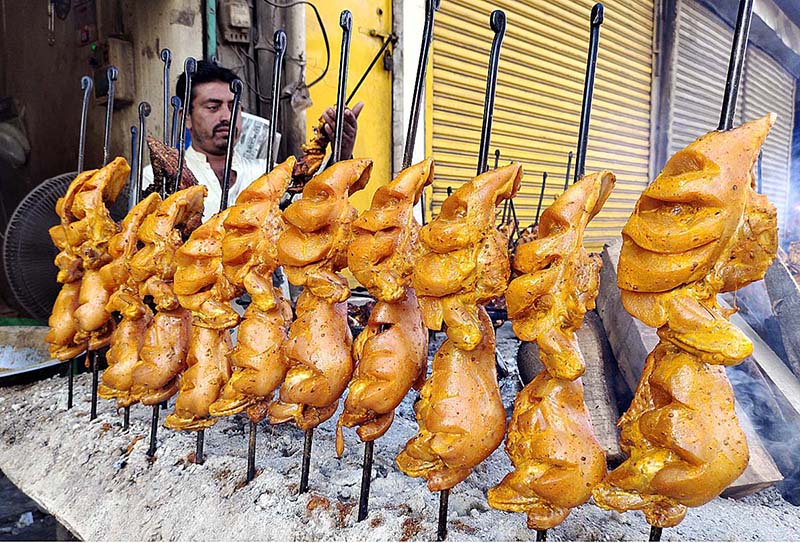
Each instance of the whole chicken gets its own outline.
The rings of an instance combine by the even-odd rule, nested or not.
[[[302,431],[313,428],[333,416],[338,406],[338,401],[352,376],[353,362],[351,353],[352,337],[347,321],[347,306],[345,302],[331,303],[314,295],[310,289],[305,289],[297,300],[296,317],[289,330],[289,338],[283,347],[289,368],[279,394],[279,398],[269,406],[269,418],[272,425],[293,420]]]
[[[74,313],[79,306],[79,300],[81,281],[75,281],[63,285],[56,299],[48,321],[50,329],[45,337],[45,341],[50,344],[49,351],[52,357],[58,360],[66,361],[87,350],[89,342],[76,343],[74,339],[78,329],[74,317]]]
[[[233,373],[215,402],[209,407],[211,416],[228,416],[246,409],[249,419],[259,423],[267,414],[268,405],[276,389],[283,381],[289,366],[282,350],[292,318],[291,307],[272,284],[272,275],[278,265],[276,244],[280,233],[286,228],[278,205],[290,182],[295,159],[292,157],[252,183],[239,195],[224,224],[226,233],[222,246],[223,267],[226,275],[234,285],[247,291],[252,300],[239,327],[237,344],[230,356]]]
[[[423,387],[420,400],[415,406],[419,428],[418,434],[408,442],[397,458],[397,464],[403,472],[412,477],[425,477],[430,491],[448,490],[465,479],[477,465],[490,455],[502,442],[505,432],[505,412],[500,395],[495,368],[495,339],[493,327],[486,311],[478,306],[481,342],[471,350],[460,349],[454,340],[448,339],[437,352],[432,363],[432,374]]]
[[[583,389],[580,379],[585,366],[574,332],[581,326],[586,311],[593,308],[598,291],[601,261],[598,255],[588,255],[582,244],[587,224],[601,209],[613,189],[615,178],[611,172],[604,171],[583,177],[564,192],[541,216],[535,239],[518,246],[513,267],[522,274],[511,282],[505,296],[508,312],[515,332],[520,339],[538,343],[540,357],[545,369],[517,395],[506,442],[506,450],[515,468],[500,484],[489,491],[488,498],[490,506],[502,510],[527,513],[529,529],[546,530],[560,524],[573,508],[587,502],[594,486],[601,482],[606,473],[604,452],[594,435],[589,414],[583,399]]]
[[[447,335],[460,349],[469,350],[475,348],[482,340],[477,306],[502,295],[506,289],[510,275],[510,268],[507,249],[507,237],[495,227],[495,206],[514,196],[519,188],[523,171],[519,164],[512,164],[482,174],[462,186],[443,202],[439,216],[421,229],[419,236],[424,252],[414,270],[412,283],[419,298],[426,326],[433,330],[440,330],[444,320]]]
[[[661,341],[648,358],[630,410],[619,420],[622,429],[621,448],[631,457],[608,475],[592,494],[599,506],[618,510],[641,509],[652,526],[667,527],[680,523],[689,507],[699,506],[714,498],[743,472],[748,462],[748,447],[735,415],[732,390],[721,365],[736,365],[753,351],[751,341],[727,320],[728,313],[717,305],[717,293],[737,289],[763,277],[777,250],[777,213],[765,196],[755,193],[753,170],[760,149],[775,118],[774,113],[728,131],[707,133],[671,158],[655,181],[644,191],[623,231],[623,244],[619,264],[618,284],[626,310],[649,326],[656,327]]]
[[[305,286],[317,297],[332,303],[347,301],[350,292],[346,280],[336,272],[347,266],[347,248],[352,238],[351,224],[358,214],[349,202],[348,196],[366,186],[372,167],[372,161],[363,159],[338,162],[316,176],[304,186],[302,198],[292,203],[283,213],[288,226],[278,240],[278,259],[291,283],[297,286]]]
[[[90,180],[99,170],[88,170],[78,174],[70,184],[65,195],[57,200],[55,210],[61,221],[49,229],[49,234],[54,244],[59,251],[54,261],[59,270],[57,277],[57,281],[64,284],[79,280],[83,273],[83,260],[77,253],[77,247],[73,247],[68,243],[66,229],[68,225],[79,220],[73,214],[71,209],[76,195],[86,182]],[[81,239],[85,239],[87,235],[88,224],[84,221],[81,225],[83,231]],[[74,232],[72,238],[74,239]]]
[[[336,447],[338,456],[342,455],[344,448],[342,426],[352,427],[359,424],[357,434],[362,441],[373,441],[385,433],[393,421],[395,409],[414,385],[418,390],[424,382],[428,350],[428,333],[423,324],[421,311],[412,288],[406,286],[404,298],[394,302],[378,301],[371,314],[367,326],[357,338],[353,347],[353,354],[357,364],[337,427]]]

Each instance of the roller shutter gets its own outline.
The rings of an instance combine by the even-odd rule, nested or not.
[[[433,43],[432,122],[429,145],[437,164],[431,205],[435,216],[450,187],[454,189],[475,175],[480,135],[488,57],[492,36],[488,23],[490,11],[498,7],[506,12],[508,24],[501,55],[491,147],[501,151],[501,164],[512,160],[522,162],[525,173],[522,189],[515,200],[517,214],[523,228],[534,221],[543,171],[549,172],[545,206],[563,191],[568,152],[576,148],[589,32],[589,17],[593,1],[558,0],[549,2],[525,0],[463,0],[459,2],[444,2],[437,16]],[[591,248],[618,235],[647,181],[650,146],[650,106],[652,67],[653,0],[610,0],[605,3],[605,21],[602,28],[587,161],[587,173],[608,167],[618,175],[617,187],[600,215],[591,222],[586,240]]]
[[[718,126],[733,32],[732,28],[706,6],[694,0],[680,0],[678,7],[676,58],[673,83],[673,101],[668,145],[669,157],[702,135]],[[766,53],[751,44],[748,49],[736,112],[736,124],[760,117],[769,112],[777,112],[778,118],[763,147],[762,172],[762,189],[778,210],[779,227],[783,229],[788,199],[795,84],[794,78]]]

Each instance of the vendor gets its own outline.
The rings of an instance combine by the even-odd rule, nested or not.
[[[222,183],[228,139],[230,132],[230,117],[234,96],[230,89],[230,83],[238,77],[230,70],[211,62],[199,61],[192,82],[190,102],[186,120],[186,128],[189,132],[191,142],[185,153],[185,165],[193,174],[199,183],[207,187],[208,195],[205,201],[203,220],[207,220],[219,210],[222,193]],[[228,202],[232,204],[240,193],[251,183],[266,172],[266,160],[246,158],[234,151],[228,198]],[[357,132],[357,119],[363,107],[363,102],[359,102],[352,109],[345,109],[342,145],[342,157],[351,158]],[[326,122],[324,130],[326,136],[331,140],[335,127],[335,110],[329,107],[323,115]],[[185,96],[186,74],[181,74],[176,85],[176,96]],[[143,186],[148,187],[153,181],[152,167],[148,166],[143,173]],[[234,137],[238,139],[241,127],[241,114],[236,119]]]

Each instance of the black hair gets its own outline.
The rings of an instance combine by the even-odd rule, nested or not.
[[[215,63],[202,60],[197,62],[197,68],[192,78],[192,85],[189,108],[188,112],[192,112],[192,103],[196,95],[196,86],[205,83],[220,81],[229,84],[238,77],[234,72]],[[176,95],[182,100],[184,99],[186,83],[186,78],[185,73],[181,73],[176,84]]]

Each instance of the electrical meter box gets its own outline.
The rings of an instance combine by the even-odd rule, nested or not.
[[[251,10],[246,0],[220,0],[218,7],[218,18],[222,36],[227,42],[234,43],[249,43],[252,23],[251,18]]]

